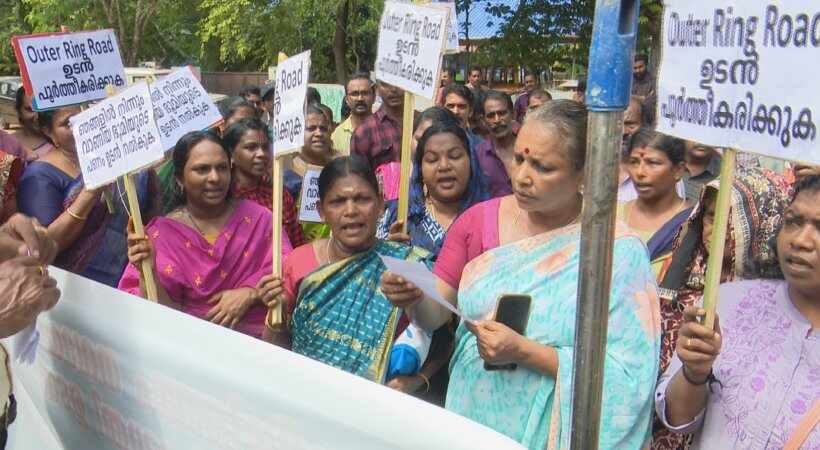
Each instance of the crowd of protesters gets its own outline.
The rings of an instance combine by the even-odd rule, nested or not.
[[[43,267],[49,264],[145,298],[141,262],[152,260],[161,304],[289,349],[313,359],[439,405],[505,434],[532,449],[563,448],[568,438],[572,404],[575,325],[588,119],[581,86],[573,100],[555,100],[532,72],[525,75],[518,97],[484,87],[481,68],[472,68],[464,85],[444,69],[434,106],[414,116],[409,207],[406,223],[398,219],[404,91],[363,74],[351,75],[345,87],[346,118],[338,125],[316,90],[310,90],[305,110],[304,144],[285,170],[282,198],[274,198],[270,174],[273,86],[247,87],[225,105],[221,127],[182,136],[163,163],[135,177],[146,227],[144,236],[132,231],[119,184],[93,189],[85,188],[69,121],[78,106],[36,113],[22,87],[15,100],[20,126],[13,134],[0,132],[0,292],[28,292],[3,301],[0,334],[9,336],[56,301],[55,283]],[[720,277],[718,320],[714,330],[704,326],[702,304],[723,150],[661,134],[652,127],[656,87],[645,56],[636,56],[632,99],[625,113],[606,348],[600,446],[613,449],[730,449],[820,448],[820,431],[813,430],[820,408],[820,168],[804,164],[787,165],[755,157],[742,158],[732,187],[730,219]],[[472,320],[461,320],[401,276],[386,270],[382,255],[424,263],[432,272],[440,295]],[[533,298],[524,335],[493,319],[498,297],[511,292]],[[320,223],[299,222],[303,180],[309,168],[317,168]],[[272,207],[276,201],[283,207],[282,276],[272,275]],[[282,305],[287,328],[266,329],[266,311]],[[487,371],[487,363],[516,369]]]

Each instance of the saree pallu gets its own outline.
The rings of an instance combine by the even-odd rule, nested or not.
[[[428,253],[424,250],[392,242],[380,241],[369,250],[338,262],[323,266],[304,278],[300,286],[292,322],[292,351],[375,382],[383,383],[388,365],[388,359],[401,312],[389,302],[380,289],[380,278],[386,267],[378,256],[382,255],[412,261],[423,261],[429,265]]]
[[[228,290],[246,287],[254,288],[263,275],[272,273],[272,224],[270,211],[250,201],[239,201],[233,213],[213,243],[208,242],[199,232],[178,221],[163,217],[156,218],[146,228],[146,233],[154,245],[157,281],[174,301],[179,303],[183,312],[203,319],[213,305],[206,303],[215,295]],[[267,308],[259,303],[250,307],[237,326],[235,330],[261,339]],[[134,266],[129,264],[119,284],[119,289],[140,296],[140,273]],[[283,253],[287,255],[291,250],[287,236],[283,234]]]
[[[108,206],[103,200],[99,200],[88,215],[80,235],[71,246],[59,254],[55,262],[56,266],[113,287],[117,285],[127,263],[127,226],[129,219],[129,213],[125,205],[126,192],[123,185],[118,182],[107,188],[111,194],[113,213],[108,210]],[[140,205],[145,217],[151,208],[155,190],[153,176],[150,170],[138,173],[135,177],[135,183]],[[81,176],[69,186],[63,204],[63,211],[68,210],[85,187]]]
[[[6,213],[9,204],[13,204],[16,208],[16,195],[19,179],[22,174],[23,167],[22,160],[10,154],[4,152],[0,149],[0,225],[9,218]]]
[[[507,435],[531,449],[568,449],[573,374],[576,303],[579,268],[580,224],[563,228],[490,250],[472,261],[465,268],[459,291],[459,307],[469,317],[485,319],[493,317],[498,296],[508,293],[532,295],[532,305],[525,337],[555,349],[559,360],[557,378],[553,378],[520,366],[515,371],[486,371],[477,349],[476,337],[461,324],[456,333],[456,346],[451,366],[451,378],[445,408]],[[615,240],[602,404],[600,442],[600,449],[638,449],[649,443],[654,388],[658,370],[657,354],[660,342],[660,323],[655,282],[645,247],[640,239],[619,229]]]

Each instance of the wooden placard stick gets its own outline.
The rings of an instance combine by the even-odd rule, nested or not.
[[[132,174],[126,174],[120,178],[124,185],[129,206],[130,214],[135,233],[140,236],[144,237],[145,233],[143,221],[141,215],[139,200]],[[142,261],[140,269],[142,281],[144,281],[145,293],[148,299],[154,302],[158,302],[158,295],[156,283],[154,276],[154,261],[147,259]]]
[[[291,158],[288,154],[280,156],[274,154],[272,161],[272,180],[273,184],[272,205],[272,210],[273,232],[272,241],[273,275],[281,277],[282,271],[282,239],[283,205],[282,200],[284,188],[284,168],[287,163],[286,159]],[[273,307],[269,309],[266,319],[266,326],[275,332],[280,332],[286,329],[286,324],[284,318],[284,305],[280,302]],[[288,58],[286,54],[280,52],[278,55],[278,63],[280,64]]]
[[[403,223],[402,228],[403,233],[407,233],[407,222],[409,203],[410,180],[412,168],[412,157],[411,140],[413,132],[414,104],[414,95],[406,90],[404,96],[401,149],[401,154],[400,185],[398,203],[398,220]]]
[[[708,258],[703,301],[703,307],[706,312],[704,325],[710,329],[714,328],[715,317],[718,301],[717,297],[723,265],[724,250],[728,226],[728,220],[736,168],[736,158],[737,150],[729,149],[724,152],[720,174],[720,186],[717,198]]]

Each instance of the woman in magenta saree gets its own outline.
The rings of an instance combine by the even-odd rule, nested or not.
[[[272,272],[272,222],[269,210],[248,200],[231,200],[228,196],[230,185],[229,158],[218,137],[210,133],[196,132],[182,138],[175,149],[174,162],[182,166],[177,177],[182,184],[186,202],[167,216],[154,219],[146,228],[147,240],[129,233],[129,264],[119,284],[120,289],[136,295],[142,295],[143,285],[136,263],[153,256],[160,303],[179,309],[184,312],[258,338],[262,337],[267,310],[256,287],[261,277]],[[292,247],[283,232],[283,253],[288,254]],[[208,173],[200,186],[197,172]]]

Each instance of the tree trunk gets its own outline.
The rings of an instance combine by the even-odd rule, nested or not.
[[[336,27],[334,36],[333,49],[337,82],[345,86],[347,79],[347,65],[346,61],[347,45],[347,36],[348,16],[350,0],[339,0],[336,15]]]

